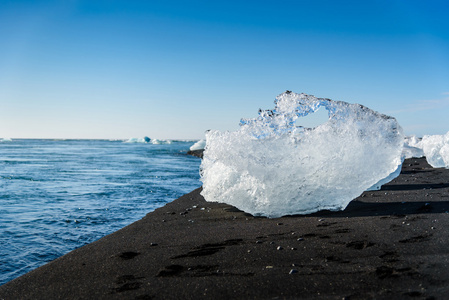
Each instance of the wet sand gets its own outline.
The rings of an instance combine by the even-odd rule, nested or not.
[[[209,203],[202,198],[198,189],[149,214],[142,219],[116,232],[53,261],[0,287],[0,299],[274,299],[318,298],[323,299],[447,299],[449,291],[449,170],[431,168],[424,159],[408,159],[404,164],[401,175],[378,191],[365,192],[341,212],[324,212],[303,216],[291,216],[273,219],[254,217],[225,204]]]

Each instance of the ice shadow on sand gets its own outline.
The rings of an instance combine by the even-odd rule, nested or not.
[[[331,211],[325,210],[303,216],[301,217],[316,217],[339,218],[356,217],[379,216],[400,216],[420,214],[431,214],[448,213],[449,209],[449,201],[414,201],[406,202],[408,201],[400,202],[380,202],[374,203],[357,200],[353,200],[349,204],[343,211]],[[300,215],[293,215],[285,217],[300,217]]]
[[[421,184],[402,184],[386,185],[382,186],[382,187],[381,191],[404,191],[419,190],[432,189],[436,189],[449,188],[449,183],[425,183]]]
[[[360,200],[364,198],[363,195],[351,201],[345,209],[341,211],[322,210],[314,213],[303,215],[299,214],[291,215],[286,215],[280,218],[322,217],[331,218],[345,218],[358,217],[381,216],[399,216],[423,214],[434,214],[449,213],[449,201],[435,200],[435,194],[430,196],[428,201],[416,201],[427,198],[423,187],[419,188],[414,185],[403,185],[401,190],[397,184],[394,188],[384,189],[383,187],[381,191],[396,191],[400,190],[404,191],[419,190],[423,190],[423,193],[411,195],[406,193],[397,197],[398,195],[394,195],[395,201],[389,201],[390,196],[382,195],[370,198],[367,197],[367,201]],[[229,207],[223,209],[228,212],[244,212],[233,206],[229,205]],[[267,218],[263,216],[254,216],[245,212],[245,216],[252,216],[258,218]],[[425,186],[428,190],[432,186],[423,184],[418,186]],[[449,195],[437,197],[441,199],[445,197],[449,198]],[[396,201],[402,197],[405,201]],[[433,190],[438,187],[432,187]]]
[[[333,217],[337,218],[356,217],[379,216],[400,216],[422,214],[440,214],[449,212],[449,202],[442,199],[449,197],[449,193],[441,190],[449,188],[449,183],[443,182],[438,183],[386,184],[379,191],[365,192],[359,197],[350,202],[346,208],[342,211],[334,211],[324,210],[314,213],[306,215],[302,215],[302,217]],[[285,217],[300,217],[300,215],[293,215]],[[402,198],[404,201],[397,201]],[[437,194],[435,190],[439,191]]]

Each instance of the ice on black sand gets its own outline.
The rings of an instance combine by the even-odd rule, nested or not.
[[[306,214],[325,209],[332,210],[340,210],[345,208],[349,202],[371,187],[378,187],[398,175],[402,162],[401,156],[404,140],[402,130],[395,118],[381,114],[361,105],[314,97],[309,95],[286,92],[276,97],[274,110],[259,111],[259,117],[252,119],[241,119],[240,130],[233,132],[209,131],[206,135],[206,147],[201,166],[203,189],[202,194],[207,201],[227,203],[251,214],[272,217],[294,214]],[[321,107],[328,111],[329,118],[325,123],[313,128],[301,127],[300,118],[316,111]]]

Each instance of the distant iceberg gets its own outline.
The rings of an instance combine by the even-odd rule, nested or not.
[[[206,144],[206,140],[202,139],[201,139],[190,147],[190,151],[201,150],[203,150],[205,148]]]
[[[0,138],[0,142],[12,142],[12,139],[10,138]]]
[[[151,138],[144,136],[146,137],[140,138],[131,138],[125,141],[125,143],[140,143],[155,144],[159,145],[160,144],[172,144],[173,141],[172,140],[168,140],[150,139]]]
[[[361,105],[314,97],[310,95],[286,92],[276,97],[274,110],[259,111],[259,116],[254,119],[241,119],[240,130],[233,132],[210,131],[206,135],[207,144],[201,166],[202,194],[207,201],[225,202],[254,215],[273,217],[295,214],[307,214],[322,210],[341,210],[367,189],[382,184],[398,175],[402,162],[402,152],[404,141],[402,130],[395,118],[381,114]],[[313,128],[300,127],[300,118],[316,111],[323,106],[328,112],[329,118],[325,123]]]
[[[154,139],[150,142],[153,144],[171,144],[174,142],[171,140],[162,140]]]
[[[142,138],[131,138],[124,142],[127,143],[147,143],[151,142],[151,139],[148,137],[146,136]]]

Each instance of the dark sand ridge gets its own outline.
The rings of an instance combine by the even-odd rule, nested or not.
[[[0,299],[220,299],[239,298],[270,299],[274,298],[377,299],[448,299],[449,290],[449,170],[431,168],[424,159],[410,159],[405,161],[401,175],[378,191],[366,192],[355,200],[343,212],[322,212],[305,216],[295,216],[272,219],[252,217],[226,204],[204,202],[198,189],[149,214],[141,220],[99,240],[69,253],[0,287]]]

